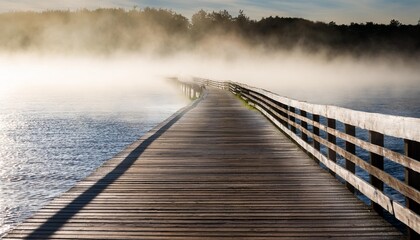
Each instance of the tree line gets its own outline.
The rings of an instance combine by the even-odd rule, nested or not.
[[[130,10],[118,9],[107,9],[68,11],[22,12],[0,13],[0,49],[4,51],[25,51],[29,50],[52,51],[87,51],[111,53],[117,51],[148,51],[165,54],[202,47],[204,43],[210,39],[217,41],[229,41],[233,39],[248,47],[256,47],[267,50],[287,50],[297,48],[310,52],[325,51],[332,54],[339,53],[349,53],[359,55],[371,55],[387,53],[393,54],[397,53],[417,57],[420,52],[420,25],[405,25],[394,19],[388,24],[379,24],[371,22],[361,23],[352,23],[348,25],[339,25],[334,22],[316,22],[301,18],[271,16],[256,20],[250,19],[242,10],[234,17],[227,10],[208,12],[201,10],[194,14],[190,20],[184,16],[173,11],[165,9],[148,8],[140,9],[134,8]]]

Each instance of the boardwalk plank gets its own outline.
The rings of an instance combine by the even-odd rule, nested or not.
[[[340,183],[319,167],[293,143],[283,135],[259,113],[245,108],[241,102],[225,92],[211,89],[205,98],[190,107],[179,112],[110,160],[84,180],[46,206],[7,235],[5,239],[195,239],[375,239],[403,239],[403,235],[357,199]]]

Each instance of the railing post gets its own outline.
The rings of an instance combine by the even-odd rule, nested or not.
[[[336,120],[334,119],[328,118],[327,121],[327,125],[329,129],[335,129],[336,127]],[[328,158],[334,162],[336,162],[336,152],[333,150],[329,148],[328,149]],[[336,136],[332,134],[328,133],[327,136],[327,140],[331,143],[335,145],[336,145]],[[334,176],[335,176],[335,172],[330,169],[329,172]]]
[[[384,135],[374,131],[369,131],[369,135],[370,141],[373,144],[383,147],[384,145]],[[384,169],[384,160],[383,156],[370,152],[370,159],[371,165],[372,165],[382,170]],[[383,186],[384,186],[383,182],[374,176],[370,174],[370,181],[372,185],[376,188],[381,191],[383,191]],[[379,205],[376,203],[372,202],[372,208],[381,216],[383,216],[383,208]]]
[[[281,115],[286,119],[288,119],[288,115],[287,110],[288,112],[288,106],[284,104],[280,103],[281,108],[283,108],[283,110],[287,111],[285,112],[281,112]],[[282,120],[283,125],[287,128],[289,128],[289,124],[286,120]]]
[[[350,124],[345,124],[345,133],[351,136],[355,136],[356,130],[355,126],[349,125]],[[345,147],[346,151],[354,155],[355,153],[355,144],[347,141],[345,143]],[[355,172],[355,164],[347,159],[346,158],[345,165],[346,169],[354,174]],[[346,183],[346,187],[351,191],[349,192],[355,193],[355,191],[354,186],[353,186],[347,182]]]
[[[193,86],[190,86],[190,90],[189,95],[190,99],[193,99],[194,90]]]
[[[234,89],[235,95],[241,96],[239,95],[241,95],[240,92],[241,94],[240,87],[234,84],[232,84],[232,86]]]
[[[294,123],[295,123],[295,117],[293,117],[293,116],[289,114],[289,120]],[[292,132],[296,134],[296,127],[295,127],[291,125],[290,124],[290,128]],[[295,108],[293,107],[289,107],[289,112],[294,113],[295,113]]]
[[[238,94],[239,93],[240,95],[240,88],[236,85],[232,84],[233,87],[236,94]]]
[[[420,142],[417,142],[409,140],[405,140],[404,142],[405,148],[405,154],[409,157],[416,160],[420,161]],[[405,182],[410,186],[418,190],[420,190],[420,173],[419,173],[408,168],[406,168],[405,171]],[[406,198],[406,204],[407,208],[408,208],[417,214],[420,214],[420,204],[408,198]],[[408,229],[408,239],[412,240],[416,239],[420,239],[420,234],[419,234],[415,231],[409,228]]]
[[[320,143],[316,140],[314,138],[313,142],[313,146],[319,153],[320,149]],[[320,135],[320,131],[318,127],[313,126],[313,131],[314,135],[315,135],[319,137]],[[313,121],[319,123],[320,121],[320,116],[315,114],[313,114],[312,117]],[[319,160],[315,158],[316,163],[319,164]]]
[[[308,135],[302,131],[302,139],[306,142],[308,142]],[[303,128],[307,130],[308,128],[308,126],[307,122],[303,121],[301,121],[301,124]],[[300,114],[301,116],[306,118],[307,116],[307,115],[306,111],[302,110],[300,110]]]
[[[184,93],[186,97],[189,97],[188,92],[189,94],[189,87],[186,83],[185,86],[185,93]]]

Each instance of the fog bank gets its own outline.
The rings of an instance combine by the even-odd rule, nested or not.
[[[408,92],[420,91],[420,71],[417,62],[410,62],[394,59],[356,59],[352,57],[336,57],[331,59],[324,55],[309,55],[299,51],[264,54],[252,50],[232,49],[220,55],[206,55],[202,53],[181,53],[168,57],[161,57],[146,55],[120,55],[106,58],[91,56],[78,57],[74,56],[24,54],[0,57],[0,77],[0,93],[5,93],[18,88],[27,92],[43,91],[47,94],[76,94],[93,97],[99,93],[117,96],[125,93],[128,89],[139,94],[146,91],[164,92],[173,87],[165,83],[164,78],[173,76],[185,79],[192,77],[208,78],[214,80],[239,82],[273,91],[281,95],[309,102],[338,105],[343,101],[361,97],[365,98],[370,94],[374,95],[379,92],[402,97]]]
[[[371,23],[343,25],[320,23],[298,18],[267,17],[259,21],[251,20],[242,11],[235,17],[226,11],[212,12],[198,11],[190,20],[170,10],[145,8],[132,10],[114,9],[81,10],[76,12],[62,11],[49,11],[41,13],[27,12],[0,14],[0,96],[18,91],[28,96],[34,93],[63,97],[78,95],[89,101],[99,95],[118,98],[128,94],[140,94],[151,91],[158,92],[173,91],[173,87],[162,81],[168,77],[179,77],[184,79],[198,77],[224,81],[226,80],[245,83],[272,91],[284,96],[315,103],[345,105],[352,100],[373,98],[379,96],[386,100],[393,101],[409,96],[420,101],[420,62],[419,58],[420,48],[420,26],[404,25],[395,20],[388,25]]]

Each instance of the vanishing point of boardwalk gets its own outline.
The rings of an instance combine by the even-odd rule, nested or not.
[[[348,239],[402,239],[402,234],[366,206],[326,171],[322,169],[296,145],[279,131],[257,111],[246,108],[244,104],[226,91],[210,89],[201,100],[179,112],[108,162],[69,191],[53,201],[7,235],[5,239],[207,239],[310,239],[325,238]]]

